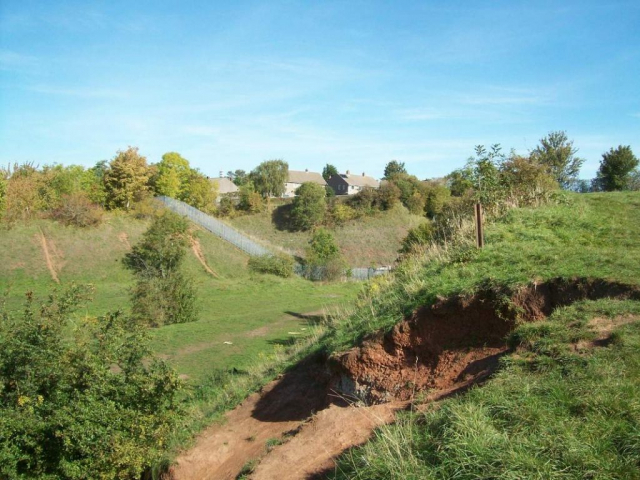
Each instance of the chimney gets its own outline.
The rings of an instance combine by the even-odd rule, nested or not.
[[[349,169],[348,171],[347,169],[346,174],[349,175],[350,173]]]
[[[363,178],[364,177],[366,176],[364,171],[362,174]]]

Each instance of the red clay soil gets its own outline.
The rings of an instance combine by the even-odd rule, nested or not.
[[[369,404],[383,403],[393,400],[409,400],[419,391],[431,389],[444,389],[495,368],[498,358],[507,351],[506,338],[518,321],[535,321],[546,317],[557,307],[570,304],[578,300],[609,297],[626,298],[640,298],[640,293],[636,287],[598,280],[580,279],[569,280],[560,279],[541,284],[534,284],[513,292],[484,291],[471,297],[456,297],[439,301],[431,306],[421,308],[409,318],[396,325],[389,333],[372,336],[362,344],[332,359],[334,373],[333,388],[347,396],[363,400]]]
[[[167,477],[173,480],[235,479],[250,461],[257,465],[249,478],[256,480],[276,479],[280,480],[321,478],[334,467],[333,459],[347,449],[365,442],[375,427],[392,421],[397,410],[412,404],[417,395],[430,394],[421,400],[423,405],[456,393],[487,378],[497,368],[499,357],[507,351],[505,338],[518,321],[532,321],[546,317],[554,308],[579,300],[608,297],[640,299],[639,288],[615,283],[578,279],[569,281],[558,280],[528,287],[515,292],[484,291],[470,298],[456,297],[420,309],[386,334],[375,335],[364,341],[362,345],[328,360],[318,357],[305,360],[293,370],[246,399],[244,403],[226,415],[224,423],[211,426],[199,437],[195,446],[179,457]],[[275,440],[284,443],[269,449],[266,444]]]

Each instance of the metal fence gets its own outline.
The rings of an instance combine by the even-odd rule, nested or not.
[[[181,201],[165,196],[158,196],[157,199],[161,201],[167,208],[176,213],[182,215],[245,252],[251,256],[271,255],[274,253],[223,222]],[[371,268],[352,268],[345,272],[345,278],[355,280],[367,280],[373,277],[389,273],[392,267]],[[323,278],[323,273],[320,267],[316,267],[316,270],[310,274],[302,265],[296,264],[294,271],[299,275],[318,280]]]
[[[176,213],[184,216],[219,237],[225,240],[252,256],[268,255],[273,253],[266,248],[247,237],[223,222],[181,201],[165,196],[159,196],[158,198],[167,208]]]

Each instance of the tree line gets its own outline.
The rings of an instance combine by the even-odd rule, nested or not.
[[[184,201],[197,208],[205,210],[211,209],[217,196],[215,185],[200,171],[191,167],[188,161],[176,152],[165,153],[157,164],[149,164],[146,158],[133,146],[125,150],[119,151],[111,161],[101,161],[91,168],[85,168],[77,165],[65,166],[57,164],[39,167],[31,163],[19,164],[0,169],[0,218],[9,224],[19,220],[26,220],[45,213],[65,223],[81,226],[88,226],[100,223],[103,210],[123,210],[127,211],[144,210],[147,199],[155,195],[167,195]]]

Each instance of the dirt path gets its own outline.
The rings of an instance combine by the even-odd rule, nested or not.
[[[253,394],[234,410],[226,414],[224,423],[211,426],[198,439],[194,447],[180,456],[168,476],[171,480],[234,480],[248,465],[252,466],[251,480],[300,480],[320,477],[335,468],[334,459],[347,449],[365,443],[375,428],[394,420],[396,411],[409,407],[410,401],[399,401],[366,407],[353,406],[329,391],[330,378],[323,363],[310,360],[266,386],[262,392]],[[464,389],[486,377],[488,370],[483,373],[432,392],[422,403],[427,405]]]
[[[208,264],[200,243],[198,239],[193,236],[189,236],[190,241],[191,245],[192,251],[207,273],[208,273],[216,278],[219,278],[219,276]]]
[[[52,278],[55,283],[60,283],[60,281],[56,269],[56,267],[53,261],[48,242],[42,229],[39,229],[39,236],[37,233],[36,236],[40,243],[45,259],[46,264]]]
[[[125,232],[119,232],[118,237],[119,241],[129,250],[133,249],[132,248],[131,243],[130,245],[128,234]]]

